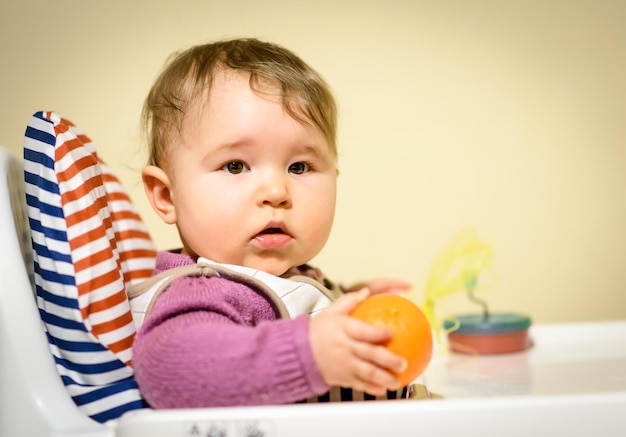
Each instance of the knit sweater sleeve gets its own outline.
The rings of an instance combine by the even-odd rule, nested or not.
[[[153,408],[183,408],[279,404],[290,403],[324,393],[328,390],[315,364],[309,341],[309,316],[302,316],[292,320],[277,319],[274,309],[266,299],[245,285],[218,277],[184,277],[175,280],[157,300],[150,315],[139,330],[133,348],[133,365],[139,388],[147,401]]]

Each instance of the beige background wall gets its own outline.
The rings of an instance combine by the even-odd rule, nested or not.
[[[166,57],[174,50],[218,38],[249,35],[280,43],[296,51],[328,79],[340,101],[340,194],[335,228],[326,250],[315,260],[330,276],[346,282],[377,276],[401,277],[414,282],[417,294],[422,297],[429,265],[458,230],[471,225],[494,249],[495,286],[482,294],[495,310],[525,311],[540,323],[626,318],[626,2],[605,0],[436,1],[366,0],[168,1],[1,0],[0,7],[0,143],[20,153],[25,122],[36,109],[56,110],[75,122],[98,143],[101,156],[118,172],[138,205],[160,249],[178,245],[176,231],[161,224],[145,202],[139,176],[144,157],[138,133],[138,118],[143,97]],[[474,309],[461,294],[439,302],[439,315]]]

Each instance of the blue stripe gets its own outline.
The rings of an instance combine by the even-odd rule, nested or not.
[[[65,230],[56,229],[48,227],[44,227],[40,222],[32,218],[29,218],[29,223],[32,231],[41,233],[48,239],[64,242],[68,242],[67,233]]]
[[[50,180],[45,178],[40,175],[31,173],[27,171],[24,171],[24,177],[26,185],[32,185],[51,193],[58,194],[60,193],[58,185],[58,181],[54,180]]]
[[[55,205],[48,204],[40,201],[39,208],[40,209],[42,214],[64,218],[63,210],[59,206]],[[61,201],[60,198],[59,201]],[[59,211],[60,208],[60,213]]]
[[[139,400],[137,401],[122,405],[112,409],[96,414],[89,416],[94,420],[103,423],[109,420],[116,419],[126,412],[139,409],[148,407],[149,405]]]
[[[63,208],[55,204],[50,204],[42,201],[38,198],[29,194],[26,194],[26,201],[27,205],[37,209],[44,209],[48,215],[55,217],[64,218]],[[61,202],[60,196],[57,200]],[[55,194],[59,195],[58,193]],[[39,189],[39,187],[36,188]]]
[[[54,356],[54,358],[57,365],[61,366],[66,369],[87,375],[95,375],[121,369],[126,367],[126,364],[119,360],[115,360],[102,363],[98,363],[80,364],[71,362],[63,358]]]
[[[54,304],[62,307],[79,310],[78,302],[77,298],[56,295],[44,289],[38,284],[36,286],[36,295],[46,302]]]
[[[131,376],[120,381],[112,383],[83,394],[77,395],[72,398],[76,405],[80,407],[89,405],[91,403],[99,401],[120,393],[132,392],[128,394],[134,395],[135,399],[123,404],[116,405],[106,410],[90,415],[91,418],[101,423],[109,420],[118,418],[126,412],[149,407],[147,403],[142,399],[134,377]],[[86,387],[85,385],[76,383],[73,379],[67,376],[62,376],[62,381],[66,386],[75,385]]]
[[[101,343],[96,342],[78,341],[74,341],[62,340],[57,337],[52,336],[49,332],[47,334],[48,338],[48,342],[57,345],[61,349],[65,351],[72,352],[103,352],[107,350]]]
[[[40,130],[30,126],[27,126],[25,133],[25,138],[39,141],[54,147],[56,142],[56,138],[55,135],[45,131]],[[30,149],[24,149],[27,150],[32,150]],[[26,159],[26,152],[25,157]]]
[[[40,308],[39,310],[40,317],[44,323],[66,329],[70,329],[82,332],[87,332],[87,330],[83,323],[61,317],[47,312]]]
[[[70,377],[66,375],[61,375],[61,379],[63,383],[65,386],[74,385],[79,385]]]
[[[137,384],[133,376],[126,377],[128,378],[101,386],[94,386],[94,389],[86,393],[74,396],[73,398],[77,405],[83,405],[120,393],[131,390],[138,390]]]
[[[76,284],[74,275],[66,275],[53,271],[42,269],[39,264],[35,261],[35,272],[45,281],[59,284],[75,286]]]
[[[42,165],[50,169],[54,169],[54,160],[50,157],[44,153],[30,148],[26,145],[24,149],[24,160],[30,162]],[[55,145],[56,140],[54,136],[45,132],[39,131],[29,127],[27,129],[27,137],[29,132],[37,132],[41,133],[41,138],[35,138],[51,146]],[[49,138],[52,142],[47,141]]]
[[[93,389],[91,390],[95,390],[99,387],[101,387],[104,385],[95,385],[82,383],[78,382],[74,379],[71,377],[67,375],[61,375],[61,379],[64,385],[67,386],[77,386],[87,388],[91,387]]]
[[[42,258],[47,258],[52,260],[56,262],[64,262],[72,265],[72,257],[68,254],[56,251],[50,250],[47,246],[39,244],[33,241],[32,244],[33,249],[38,256]]]

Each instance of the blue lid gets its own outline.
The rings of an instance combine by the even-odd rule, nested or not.
[[[506,333],[525,330],[529,328],[531,324],[531,318],[525,315],[514,313],[492,313],[486,318],[481,314],[468,314],[456,316],[448,319],[444,321],[444,329],[449,330],[459,324],[458,328],[453,330],[454,333],[475,334],[493,334]]]

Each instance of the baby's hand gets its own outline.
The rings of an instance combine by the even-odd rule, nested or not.
[[[389,328],[373,326],[349,316],[350,312],[362,301],[369,296],[369,289],[363,289],[359,291],[343,295],[329,307],[311,319],[309,336],[314,357],[322,376],[328,385],[348,387],[374,395],[383,395],[388,390],[396,390],[401,385],[393,372],[402,372],[408,365],[403,358],[390,352],[382,343],[390,339],[392,333]]]
[[[406,281],[394,279],[387,279],[382,278],[378,279],[375,279],[368,282],[362,282],[353,285],[346,290],[349,292],[361,290],[363,288],[367,287],[370,291],[372,295],[397,292],[401,292],[409,290],[412,286],[412,284]]]

